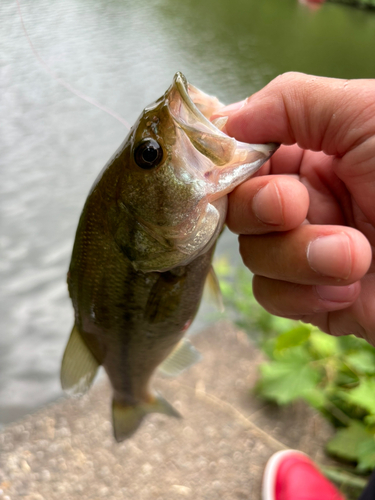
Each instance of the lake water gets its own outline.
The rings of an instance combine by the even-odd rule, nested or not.
[[[312,10],[294,0],[183,0],[144,0],[137,2],[126,0],[20,0],[25,24],[35,47],[52,71],[82,92],[111,108],[132,124],[144,107],[165,92],[176,70],[182,71],[193,84],[227,103],[241,99],[256,91],[280,73],[291,70],[341,78],[367,78],[375,76],[375,14],[328,3],[318,10]],[[0,282],[1,286],[0,325],[0,425],[5,424],[60,396],[59,375],[60,360],[72,326],[73,314],[66,287],[66,273],[78,218],[88,191],[97,174],[127,134],[124,126],[112,117],[73,95],[58,84],[36,59],[23,32],[15,0],[2,0],[0,4],[0,121],[1,125],[0,156]],[[236,254],[236,237],[226,233],[219,246],[219,252]],[[201,313],[194,328],[196,332],[207,320],[206,315]]]

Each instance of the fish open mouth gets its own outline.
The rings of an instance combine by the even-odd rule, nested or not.
[[[181,72],[177,72],[174,77],[173,84],[178,91],[184,103],[191,113],[197,120],[201,121],[203,116],[206,120],[206,124],[213,130],[218,130],[209,120],[213,113],[225,105],[216,97],[206,94],[188,82],[186,78]]]
[[[177,126],[185,133],[193,147],[209,161],[197,162],[195,167],[203,178],[207,181],[209,186],[208,193],[211,202],[230,192],[238,185],[255,173],[272,155],[280,145],[275,143],[261,144],[249,144],[240,142],[227,135],[210,121],[209,117],[224,105],[217,98],[206,94],[190,84],[182,73],[177,72],[174,77],[173,83],[167,93],[169,110]]]

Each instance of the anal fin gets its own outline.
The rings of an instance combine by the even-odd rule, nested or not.
[[[174,349],[164,361],[159,365],[158,370],[160,373],[166,376],[173,377],[177,376],[186,369],[201,360],[202,357],[198,350],[194,347],[188,339],[184,337],[177,345]]]
[[[64,354],[61,367],[61,372],[60,376],[62,388],[70,394],[75,395],[80,395],[87,391],[91,385],[99,367],[99,363],[93,355],[83,339],[76,325],[74,325],[67,345]]]

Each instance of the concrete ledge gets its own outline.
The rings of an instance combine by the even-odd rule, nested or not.
[[[227,323],[218,323],[192,340],[204,357],[203,361],[186,372],[177,379],[156,378],[154,385],[184,416],[184,420],[176,420],[160,415],[150,415],[133,438],[119,445],[114,442],[110,417],[111,392],[107,382],[99,383],[82,399],[64,399],[6,428],[0,435],[0,500],[58,500],[135,499],[139,500],[216,499],[226,500],[259,499],[261,478],[266,460],[283,445],[305,451],[314,459],[323,462],[322,443],[332,434],[328,424],[318,415],[301,403],[280,410],[251,396],[250,389],[254,384],[261,355],[249,342],[246,335]]]

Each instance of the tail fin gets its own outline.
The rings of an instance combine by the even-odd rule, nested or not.
[[[117,442],[120,442],[132,436],[138,428],[146,415],[150,413],[160,413],[179,418],[182,416],[163,398],[159,395],[156,395],[150,403],[142,403],[135,406],[125,405],[114,400],[112,404],[112,411],[114,435]]]

